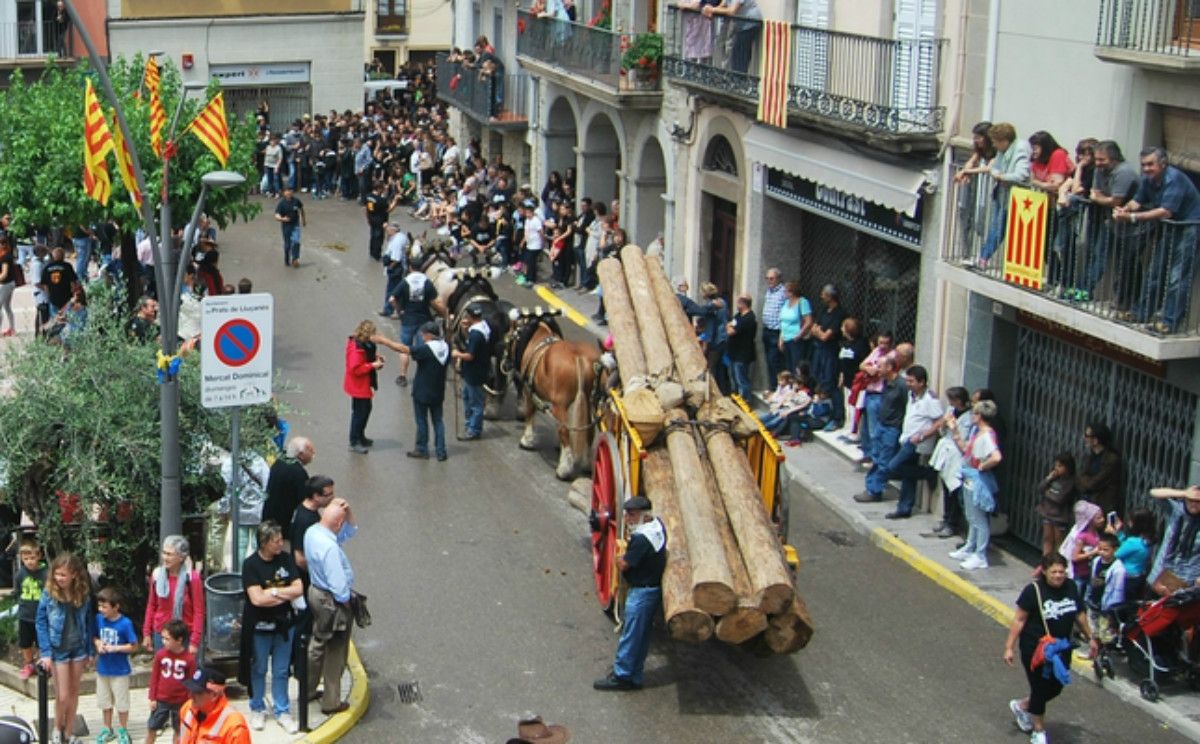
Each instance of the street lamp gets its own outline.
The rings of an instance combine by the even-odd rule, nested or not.
[[[173,357],[178,351],[177,329],[180,294],[178,288],[182,281],[182,266],[172,237],[170,204],[168,198],[169,176],[169,159],[163,162],[159,233],[155,235],[153,210],[149,198],[143,198],[140,210],[145,231],[151,243],[162,316],[160,339],[161,351],[167,357]],[[182,532],[180,427],[178,381],[169,375],[159,386],[160,396],[161,479],[160,494],[160,537]],[[113,107],[117,126],[126,142],[133,142],[123,109],[113,89],[105,62],[98,54],[87,28],[76,11],[73,0],[63,0],[63,7],[70,18],[72,27],[84,43],[101,88]],[[131,147],[129,151],[134,176],[139,190],[148,196],[144,174],[136,148]],[[190,83],[185,85],[167,137],[168,142],[173,141],[183,102],[190,91],[206,87],[202,84]],[[202,182],[201,203],[207,188],[227,188],[237,184],[215,172],[215,180]],[[158,56],[162,52],[152,52],[150,56]]]
[[[199,221],[204,209],[207,193],[210,189],[215,190],[224,190],[238,186],[245,182],[245,177],[241,174],[233,171],[219,170],[206,173],[201,178],[202,188],[194,208],[192,216],[182,235],[181,258],[188,253],[195,242],[193,238],[197,230]],[[187,260],[181,260],[176,268],[175,284],[176,288],[181,288],[187,264]]]

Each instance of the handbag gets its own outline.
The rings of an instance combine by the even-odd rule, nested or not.
[[[355,623],[359,628],[366,628],[371,625],[372,619],[367,604],[367,597],[357,591],[351,590],[351,594],[349,602],[350,609]]]
[[[1036,669],[1043,665],[1045,661],[1045,653],[1047,646],[1057,641],[1050,633],[1044,615],[1042,599],[1040,593],[1040,588],[1036,579],[1033,583],[1038,603],[1039,616],[1042,621],[1044,629],[1044,634],[1039,640],[1030,664],[1030,669]]]

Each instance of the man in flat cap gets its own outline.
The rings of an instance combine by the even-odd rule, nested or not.
[[[651,502],[645,497],[638,496],[625,501],[624,510],[627,533],[631,535],[625,553],[616,561],[628,586],[622,630],[613,666],[607,676],[594,682],[594,689],[608,691],[641,690],[643,683],[643,669],[648,650],[654,619],[661,602],[661,581],[667,558],[665,528],[662,522],[651,513]]]
[[[443,417],[444,390],[447,364],[450,357],[450,348],[443,339],[439,326],[434,321],[428,321],[419,327],[417,337],[411,348],[401,343],[395,346],[401,353],[410,355],[417,365],[412,386],[413,407],[417,431],[415,448],[405,454],[415,459],[429,459],[429,423],[433,424],[436,459],[444,462],[447,458]]]

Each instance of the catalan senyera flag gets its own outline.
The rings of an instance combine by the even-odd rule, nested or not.
[[[1034,289],[1042,289],[1049,207],[1048,193],[1021,187],[1013,187],[1010,192],[1008,209],[1003,272],[1005,281]]]
[[[227,163],[230,151],[230,139],[222,93],[218,93],[205,107],[189,125],[188,130],[197,136],[210,150],[223,166]]]
[[[161,78],[160,73],[155,57],[151,56],[147,61],[142,82],[148,91],[155,92],[159,91]]]
[[[88,196],[104,205],[108,203],[111,193],[111,184],[107,164],[107,156],[113,149],[113,141],[103,112],[89,78],[85,93],[85,120],[83,185]]]
[[[787,104],[792,52],[791,24],[780,21],[764,21],[763,26],[760,78],[760,99],[757,114],[757,118],[764,123],[780,128],[787,128]]]
[[[149,89],[150,111],[150,136],[152,149],[157,156],[162,157],[163,151],[162,133],[166,123],[166,116],[160,94],[159,86]]]
[[[137,183],[133,168],[132,158],[123,136],[119,124],[113,128],[113,137],[118,165],[118,170],[123,183],[135,206],[140,208],[142,204],[142,195]],[[116,124],[115,111],[112,118]]]

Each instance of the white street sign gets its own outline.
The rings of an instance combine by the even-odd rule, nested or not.
[[[213,408],[253,405],[270,402],[272,381],[273,296],[266,293],[240,295],[226,295],[207,297],[202,301],[201,346],[201,402],[204,407]]]

